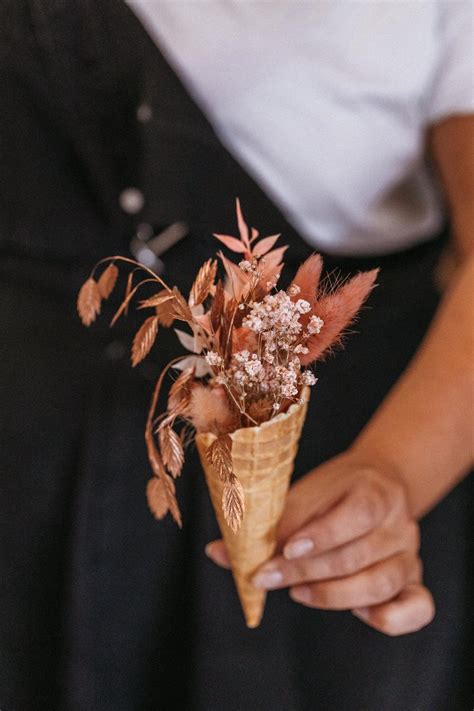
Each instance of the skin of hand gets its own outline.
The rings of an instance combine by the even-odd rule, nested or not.
[[[313,470],[291,487],[280,525],[277,555],[256,573],[253,584],[269,589],[289,587],[291,598],[302,604],[323,609],[347,609],[373,628],[392,636],[416,631],[430,622],[434,615],[434,603],[430,593],[423,585],[417,519],[435,505],[468,472],[472,462],[473,350],[474,214],[474,115],[452,117],[433,127],[426,137],[448,200],[458,263],[425,339],[407,369],[349,450]],[[223,542],[215,541],[206,546],[206,553],[218,565],[230,567]]]

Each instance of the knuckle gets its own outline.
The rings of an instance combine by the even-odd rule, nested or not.
[[[378,600],[386,600],[390,599],[399,591],[400,581],[399,575],[392,571],[382,571],[384,572],[379,572],[373,582],[372,589],[375,596]]]
[[[360,487],[354,502],[353,513],[355,519],[360,527],[366,530],[371,529],[375,524],[378,518],[381,507],[381,501],[380,496],[377,490],[373,488]]]

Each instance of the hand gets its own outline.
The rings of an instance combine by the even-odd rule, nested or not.
[[[311,472],[291,488],[279,529],[278,555],[262,567],[253,578],[254,585],[268,590],[289,587],[291,599],[310,607],[338,610],[350,609],[357,617],[376,629],[389,635],[399,635],[418,630],[430,622],[434,615],[434,604],[430,593],[422,584],[422,566],[418,554],[420,540],[418,525],[409,512],[405,487],[393,472],[385,473],[384,467],[370,466],[349,451],[329,461]],[[229,565],[223,541],[216,541],[206,546],[206,552],[213,561],[225,567]]]

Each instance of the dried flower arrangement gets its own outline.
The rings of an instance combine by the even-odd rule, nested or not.
[[[181,518],[175,495],[174,479],[180,475],[184,462],[186,445],[196,433],[211,433],[215,436],[206,456],[224,483],[222,508],[226,522],[235,533],[241,524],[245,506],[244,491],[233,469],[231,434],[243,428],[256,427],[287,411],[293,403],[302,403],[303,392],[317,380],[309,367],[340,342],[345,328],[351,323],[374,285],[377,270],[359,274],[337,287],[320,284],[323,263],[319,254],[313,254],[301,265],[287,290],[277,288],[286,246],[274,247],[280,235],[276,234],[259,239],[259,231],[248,227],[237,198],[236,205],[239,237],[214,234],[221,243],[239,256],[239,263],[232,262],[221,252],[204,263],[198,272],[187,299],[176,287],[170,287],[150,269],[130,259],[118,256],[107,258],[98,263],[80,291],[76,305],[83,324],[89,327],[100,313],[102,301],[108,298],[116,285],[119,263],[132,264],[123,300],[111,323],[126,313],[131,302],[144,284],[154,283],[159,289],[156,294],[139,303],[138,308],[151,312],[135,335],[131,352],[132,367],[147,357],[156,339],[159,327],[170,327],[177,321],[186,322],[190,332],[175,329],[178,340],[192,355],[173,359],[162,371],[155,386],[146,426],[145,437],[153,475],[147,486],[148,503],[153,514],[160,520],[169,511],[181,527]],[[156,416],[157,402],[166,374],[171,367],[181,372],[170,388],[167,411]],[[223,267],[225,279],[217,278],[218,259]],[[145,278],[133,284],[138,270],[145,272]],[[96,269],[107,263],[99,278],[95,278]]]

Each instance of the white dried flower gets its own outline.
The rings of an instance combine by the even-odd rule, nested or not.
[[[305,370],[301,375],[301,383],[304,385],[313,386],[317,382],[317,378],[314,375],[310,370]]]
[[[297,353],[305,355],[309,353],[309,349],[301,344],[298,344],[294,349],[294,353],[299,354]]]
[[[308,313],[311,309],[311,305],[310,304],[307,300],[303,299],[298,299],[295,305],[295,306],[297,310],[300,314],[304,314]]]
[[[288,290],[288,294],[291,296],[295,296],[299,294],[301,292],[301,288],[297,285],[296,284],[292,284],[289,288]]]
[[[249,272],[253,271],[253,267],[250,261],[246,260],[242,260],[238,265],[241,270],[245,272]]]
[[[213,351],[209,351],[206,355],[205,358],[206,362],[211,366],[216,366],[216,367],[220,366],[223,362],[223,358],[217,353]]]
[[[324,321],[320,317],[313,315],[310,319],[307,328],[307,333],[310,335],[319,334],[321,330],[324,325]]]

